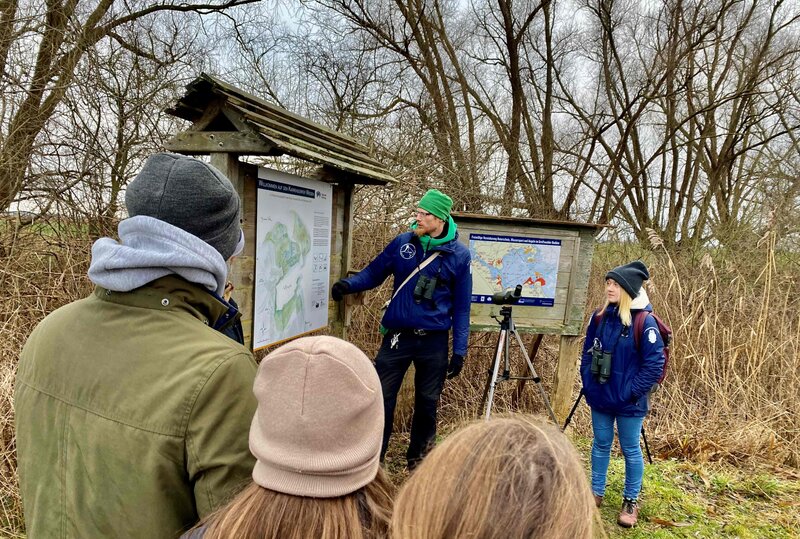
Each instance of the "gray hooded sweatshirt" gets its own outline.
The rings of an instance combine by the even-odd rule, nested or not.
[[[219,252],[199,238],[181,229],[163,221],[147,216],[140,215],[123,220],[118,226],[119,242],[111,238],[102,238],[96,241],[92,248],[92,259],[88,273],[90,281],[111,291],[124,292],[131,291],[166,275],[176,274],[190,282],[199,284],[219,296],[223,294],[228,272],[227,264]]]

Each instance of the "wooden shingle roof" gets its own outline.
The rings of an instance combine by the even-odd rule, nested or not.
[[[184,153],[226,152],[251,155],[289,155],[316,163],[333,172],[335,178],[355,183],[384,185],[396,181],[381,163],[372,157],[367,147],[353,138],[295,114],[276,105],[247,93],[211,75],[201,73],[199,77],[187,86],[187,93],[165,112],[194,123],[190,129],[179,134],[166,145],[167,149]]]

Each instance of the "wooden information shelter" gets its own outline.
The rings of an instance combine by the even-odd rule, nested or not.
[[[542,335],[548,334],[560,335],[559,357],[553,386],[552,405],[557,417],[563,419],[569,410],[580,351],[579,347],[584,328],[583,320],[596,233],[603,226],[574,222],[453,213],[458,226],[459,240],[469,247],[471,238],[492,236],[551,241],[559,244],[555,293],[551,305],[543,306],[513,305],[513,317],[518,333],[531,333],[539,335],[534,347],[534,356]],[[472,303],[470,321],[472,331],[499,331],[497,319],[501,306],[490,303]],[[479,288],[473,262],[473,294]],[[503,282],[503,288],[514,288],[519,282]]]
[[[235,286],[235,297],[241,310],[246,346],[252,348],[252,341],[256,238],[257,166],[239,160],[239,156],[261,156],[270,157],[287,155],[319,165],[316,171],[310,178],[333,184],[330,275],[331,282],[338,280],[350,267],[352,239],[352,197],[355,186],[361,184],[385,185],[397,182],[385,168],[371,156],[368,148],[351,137],[318,124],[241,90],[212,76],[204,73],[187,86],[187,92],[165,112],[193,123],[189,128],[180,132],[165,145],[166,150],[189,155],[210,155],[212,164],[226,175],[236,187],[242,202],[242,225],[246,244],[244,253],[234,260],[231,279]],[[329,306],[330,334],[344,335],[344,306],[332,302]]]

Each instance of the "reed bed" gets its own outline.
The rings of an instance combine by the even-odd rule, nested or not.
[[[586,319],[601,302],[603,275],[609,268],[642,257],[653,274],[647,288],[655,309],[674,329],[672,360],[667,381],[654,397],[653,411],[646,422],[651,447],[657,456],[682,458],[700,462],[724,460],[739,463],[752,459],[767,460],[777,465],[800,468],[800,280],[800,255],[781,250],[776,234],[771,231],[745,249],[670,250],[653,234],[649,244],[599,244],[595,252]],[[5,292],[0,309],[0,536],[23,537],[24,528],[16,475],[13,405],[13,387],[18,355],[33,327],[49,312],[88,293],[92,288],[86,276],[92,240],[82,227],[45,225],[21,228],[7,222],[0,223],[0,282]],[[473,333],[466,367],[460,377],[447,383],[440,408],[440,430],[444,435],[464,421],[477,417],[497,333]],[[371,204],[364,204],[357,212],[353,267],[362,267],[408,224],[405,218],[388,218],[385,211],[370,212]],[[355,310],[348,337],[373,357],[379,346],[379,307],[390,295],[389,281],[383,287],[367,295],[365,305]],[[519,390],[515,383],[502,384],[494,401],[497,412],[516,410],[543,414],[542,400],[532,386]],[[558,355],[558,337],[545,336],[534,363],[549,394]],[[395,429],[404,436],[410,425],[413,390],[410,378],[401,391]],[[588,407],[581,405],[573,421],[574,429],[587,436],[590,432]],[[397,201],[385,200],[380,207],[396,207]],[[529,349],[535,336],[524,335]]]
[[[746,250],[711,249],[670,251],[654,233],[649,244],[599,244],[595,252],[585,320],[603,300],[603,275],[610,268],[641,257],[650,268],[652,279],[646,284],[654,309],[673,328],[674,338],[667,380],[653,396],[653,409],[645,424],[653,451],[661,457],[678,457],[697,461],[724,460],[736,463],[751,459],[764,459],[782,465],[800,468],[800,384],[800,254],[779,250],[775,233],[771,230]],[[441,431],[447,432],[452,426],[479,416],[485,382],[496,344],[496,333],[473,333],[467,364],[460,378],[447,383],[440,408]],[[377,309],[388,296],[388,286],[383,287],[355,314],[350,333],[352,340],[372,355],[379,347]],[[542,400],[533,386],[526,387],[519,396],[517,383],[502,383],[494,400],[497,411],[517,410],[545,414]],[[533,363],[549,395],[558,355],[559,338],[546,336]],[[392,223],[373,224],[369,229],[373,238],[355,246],[356,260],[364,265],[397,230]],[[408,430],[413,405],[410,374],[399,399],[395,430]],[[580,406],[572,424],[582,435],[590,435],[589,407]],[[535,336],[522,336],[530,352]],[[512,353],[512,362],[519,366],[522,359]],[[580,381],[576,380],[574,395],[578,394]]]

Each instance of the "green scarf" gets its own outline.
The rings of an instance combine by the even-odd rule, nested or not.
[[[455,222],[451,216],[448,217],[447,232],[442,238],[433,238],[427,234],[420,237],[420,241],[426,254],[431,247],[435,247],[446,243],[453,240],[455,238],[457,227]],[[415,230],[418,225],[416,221],[410,225],[410,230]]]

